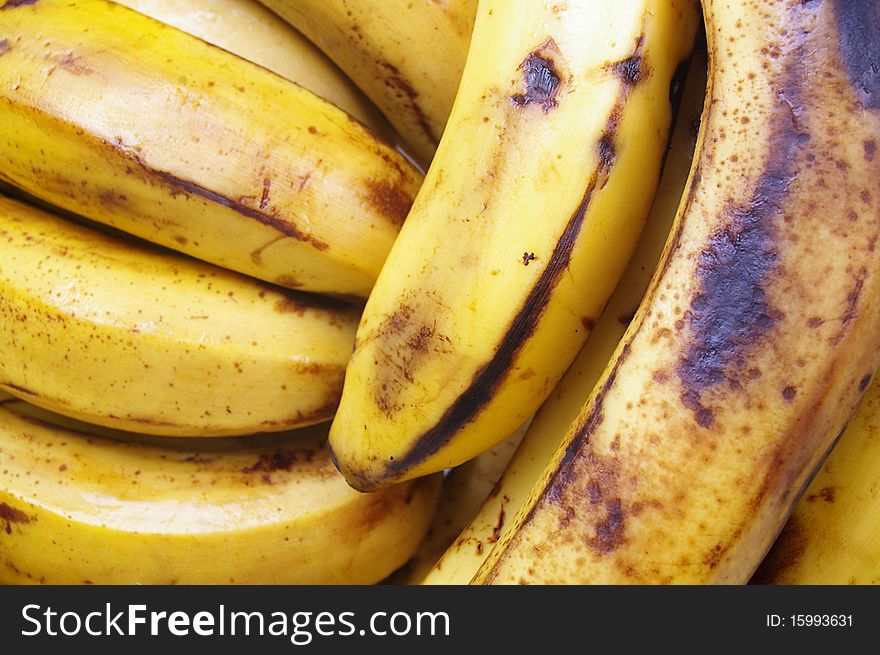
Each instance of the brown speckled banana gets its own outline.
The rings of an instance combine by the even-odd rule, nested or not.
[[[478,0],[260,0],[302,32],[339,65],[383,112],[408,145],[415,159],[425,166],[430,162],[442,134],[456,95],[467,53]]]
[[[60,207],[221,266],[287,287],[364,298],[369,292],[421,182],[421,175],[403,156],[347,114],[308,91],[256,65],[120,5],[102,0],[41,0],[35,3],[0,3],[0,179]]]
[[[481,2],[460,90],[444,136],[423,186],[367,304],[329,441],[341,471],[356,488],[368,490],[463,463],[504,439],[533,414],[574,359],[622,273],[647,216],[656,189],[671,122],[670,88],[693,46],[698,11],[692,0],[657,3],[646,0],[577,0],[564,6],[531,0],[517,3],[488,0]]]
[[[56,412],[107,426],[160,435],[197,436],[277,431],[330,419],[337,403],[358,317],[356,309],[337,303],[312,299],[124,237],[110,236],[5,198],[0,200],[0,388]]]
[[[856,414],[830,455],[804,493],[772,548],[751,580],[752,584],[880,584],[880,521],[877,514],[880,507],[880,384],[872,382]]]
[[[878,364],[880,323],[880,199],[875,185],[880,173],[880,84],[876,58],[880,48],[878,5],[870,1],[704,0],[710,63],[706,109],[689,186],[652,287],[610,364],[515,521],[515,528],[497,544],[474,581],[486,583],[744,583],[752,575],[801,493],[847,423]]]
[[[363,95],[346,75],[306,38],[256,0],[113,0],[116,2],[182,30],[260,65],[306,88],[357,118],[388,140],[394,138],[390,126],[375,106]]]
[[[353,491],[335,469],[324,446],[326,426],[269,437],[197,441],[153,438],[116,433],[114,440],[94,436],[92,427],[62,419],[18,401],[0,400],[0,583],[97,584],[356,584],[379,582],[407,560],[417,546],[433,513],[440,485],[438,475],[368,495]]]

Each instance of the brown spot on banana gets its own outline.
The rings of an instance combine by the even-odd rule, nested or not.
[[[265,177],[263,181],[263,186],[262,193],[259,205],[259,209],[264,212],[268,210],[269,204],[269,197],[271,189],[271,179]]]
[[[36,4],[39,0],[8,0],[0,7],[0,11],[5,10],[12,9],[24,6],[32,5]]]
[[[302,462],[311,462],[314,456],[314,451],[310,450],[291,450],[277,449],[274,451],[260,454],[256,462],[251,466],[243,468],[242,472],[246,474],[259,473],[262,480],[268,484],[272,484],[272,479],[271,474],[280,471],[289,471],[296,465]]]
[[[391,416],[401,409],[396,399],[400,391],[405,384],[414,382],[416,369],[425,360],[436,354],[448,352],[451,347],[447,337],[439,333],[432,309],[430,299],[411,298],[409,302],[403,304],[383,321],[377,332],[377,338],[385,342],[388,346],[382,350],[386,358],[382,363],[386,374],[378,379],[373,389],[373,396],[378,408],[387,415]]]
[[[830,486],[828,487],[824,487],[814,494],[811,494],[805,497],[806,502],[815,502],[819,500],[826,503],[835,503],[835,487]]]
[[[364,195],[369,204],[380,214],[386,217],[398,226],[402,225],[408,214],[414,198],[404,189],[385,180],[373,180],[367,182],[367,190]]]
[[[403,75],[398,67],[387,61],[382,61],[380,66],[388,72],[388,85],[395,89],[406,98],[407,103],[415,118],[417,125],[429,142],[436,143],[439,141],[439,136],[434,133],[428,113],[422,108],[420,96],[412,84]]]
[[[0,40],[0,56],[4,55],[11,50],[11,46],[6,38],[5,39]]]
[[[82,61],[82,57],[73,55],[72,53],[68,53],[59,60],[59,66],[63,69],[72,74],[77,76],[94,74],[94,70],[86,65]]]
[[[561,54],[553,38],[549,38],[535,50],[527,55],[518,68],[522,71],[523,83],[523,88],[521,92],[509,96],[515,106],[524,107],[533,104],[540,106],[545,114],[558,105],[557,99],[562,81],[561,74],[557,68],[556,61],[561,61]]]
[[[640,35],[638,40],[636,49],[634,54],[620,61],[614,63],[609,67],[612,73],[620,78],[623,83],[629,86],[634,86],[640,83],[650,75],[650,71],[647,67],[643,56],[641,52],[644,41],[644,35]],[[680,88],[686,74],[687,66],[687,62],[683,62],[679,67],[683,64],[685,67],[684,73],[677,80],[674,74],[670,86],[670,95],[672,98],[674,86],[677,82]],[[675,75],[679,74],[678,68]]]
[[[6,534],[12,534],[12,523],[23,524],[29,524],[33,519],[28,514],[6,503],[0,503],[0,519],[6,522],[5,530]]]

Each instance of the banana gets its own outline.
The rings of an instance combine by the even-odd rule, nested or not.
[[[410,585],[421,584],[438,560],[475,516],[492,492],[525,434],[528,422],[505,440],[473,459],[450,471],[444,481],[437,507],[424,539],[411,559],[389,579],[392,584]]]
[[[255,0],[114,0],[119,4],[184,31],[266,68],[328,100],[364,123],[388,141],[394,138],[390,126],[378,110],[331,61],[303,36]]]
[[[481,2],[460,90],[441,145],[420,192],[365,308],[329,441],[342,474],[359,490],[368,490],[463,463],[506,437],[533,414],[574,359],[615,286],[641,231],[657,186],[670,123],[669,91],[679,64],[690,55],[698,22],[696,5],[689,0],[658,3],[645,0],[569,2],[565,11],[542,2]]]
[[[94,437],[88,425],[58,427],[49,414],[8,400],[0,408],[0,583],[95,584],[356,584],[380,582],[414,552],[429,523],[441,483],[437,475],[366,496],[353,491],[336,471],[324,446],[326,426],[276,436],[221,440],[148,439],[126,434],[127,442]]]
[[[5,198],[0,199],[0,389],[59,413],[109,427],[161,435],[198,436],[277,431],[330,419],[336,407],[359,316],[355,307],[305,297],[127,238],[110,236]]]
[[[271,72],[180,31],[107,0],[0,2],[0,179],[64,209],[215,264],[283,286],[339,295],[366,297],[421,183],[421,175],[403,156],[339,108]]]
[[[423,584],[468,584],[499,539],[509,531],[513,518],[559,446],[568,427],[577,416],[587,392],[599,378],[642,300],[661,254],[688,179],[706,87],[706,60],[704,52],[697,50],[692,58],[664,165],[661,181],[647,222],[631,259],[618,285],[577,358],[538,412],[495,489],[430,570],[422,579]]]
[[[878,5],[870,2],[832,2],[704,0],[709,57],[707,100],[690,181],[655,278],[614,356],[525,503],[474,578],[475,583],[744,583],[751,577],[798,498],[852,414],[878,364],[880,253],[873,247],[880,234],[880,207],[876,191],[880,160],[875,154],[880,125],[880,86],[874,55],[880,46]]]
[[[467,54],[477,0],[385,0],[378,2],[367,0],[260,0],[268,7],[300,31],[332,59],[354,81],[385,115],[408,145],[412,155],[424,167],[430,162],[442,134],[454,100]]]
[[[880,387],[875,380],[870,386],[855,416],[802,497],[773,546],[750,581],[755,584],[880,584],[880,524],[875,513],[880,502]]]

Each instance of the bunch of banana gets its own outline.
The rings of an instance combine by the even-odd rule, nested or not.
[[[656,188],[671,121],[670,91],[680,64],[690,56],[697,27],[697,6],[690,0],[607,0],[569,3],[565,12],[546,2],[516,3],[487,0],[480,2],[466,67],[444,137],[412,209],[369,298],[358,329],[355,351],[348,365],[342,398],[331,429],[330,442],[338,467],[354,487],[367,491],[463,463],[505,438],[533,414],[574,359],[618,281],[644,223]]]
[[[223,267],[288,287],[343,296],[367,296],[421,183],[421,175],[404,156],[348,114],[310,92],[257,65],[108,0],[40,0],[36,2],[6,2],[0,12],[0,179],[55,205]]]
[[[17,199],[0,197],[0,524],[0,582],[85,583],[376,583],[409,560],[423,539],[438,500],[439,475],[367,496],[348,488],[325,447],[327,426],[288,430],[330,420],[339,399],[345,366],[352,348],[360,307],[284,289],[292,287],[339,297],[366,297],[421,182],[421,173],[393,146],[375,135],[392,133],[379,113],[322,54],[268,10],[249,0],[130,0],[128,8],[102,0],[0,2],[0,178]]]
[[[490,552],[495,543],[511,529],[512,519],[525,501],[583,404],[585,390],[592,388],[600,376],[641,302],[660,257],[687,182],[705,95],[706,75],[706,57],[700,49],[692,57],[686,82],[680,92],[681,100],[664,165],[661,182],[642,235],[615,291],[578,356],[534,418],[509,464],[495,479],[497,483],[491,494],[482,494],[480,509],[472,513],[468,523],[449,544],[449,548],[425,571],[420,580],[424,584],[468,584]]]
[[[880,584],[880,523],[877,519],[877,510],[880,497],[880,384],[872,382],[857,413],[801,498],[778,538],[750,582],[759,584]]]
[[[874,189],[880,170],[880,10],[874,0],[569,0],[565,2],[482,0],[259,0],[0,0],[0,188],[19,199],[0,197],[0,583],[619,583],[876,582],[878,532],[871,518],[880,461],[874,437],[880,413],[880,387],[869,385],[880,363],[880,202]],[[673,118],[700,22],[702,4],[709,61],[695,56],[678,119]]]
[[[880,235],[880,207],[875,189],[880,163],[875,154],[880,127],[880,90],[874,60],[864,52],[877,52],[876,7],[868,2],[800,2],[704,0],[710,65],[707,101],[689,184],[654,280],[614,356],[506,534],[498,542],[474,578],[477,583],[595,582],[608,583],[746,583],[854,410],[878,364],[880,319],[880,255],[873,246]]]
[[[410,147],[415,158],[424,166],[431,161],[453,105],[467,54],[478,0],[260,0],[310,39],[346,72],[351,78],[382,111]]]
[[[275,437],[217,440],[148,439],[118,433],[113,439],[95,437],[90,426],[65,420],[62,428],[52,415],[17,401],[0,401],[0,532],[0,583],[80,584],[85,583],[201,584],[212,583],[358,584],[379,582],[409,558],[425,531],[439,491],[439,477],[426,478],[367,496],[353,491],[335,469],[323,444],[326,426]]]

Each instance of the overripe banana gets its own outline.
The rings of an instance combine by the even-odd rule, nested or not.
[[[508,532],[517,513],[561,442],[570,424],[574,421],[587,395],[602,373],[640,303],[656,268],[688,179],[706,87],[706,55],[698,50],[693,56],[664,165],[662,177],[649,217],[629,264],[583,349],[536,415],[523,440],[500,479],[496,488],[423,579],[423,584],[468,584],[499,539]]]
[[[880,234],[880,206],[876,187],[880,166],[875,147],[880,129],[880,82],[873,57],[880,47],[880,17],[876,3],[832,1],[704,0],[710,66],[707,101],[690,182],[655,279],[614,357],[505,537],[499,541],[473,581],[483,583],[743,583],[752,575],[803,490],[849,419],[878,364],[880,252],[873,248]]]
[[[533,414],[574,359],[615,286],[644,223],[656,188],[670,124],[669,91],[679,64],[691,54],[697,23],[697,6],[689,0],[658,3],[645,0],[574,1],[563,11],[542,2],[512,2],[481,1],[459,94],[441,144],[418,197],[367,303],[329,440],[338,466],[352,485],[366,491],[463,463],[506,437]]]
[[[394,137],[390,126],[375,106],[363,95],[346,75],[306,38],[255,0],[113,0],[116,2],[191,34],[260,65],[306,88],[357,118],[388,140]]]
[[[880,524],[876,513],[880,503],[880,385],[873,381],[852,421],[800,500],[781,533],[750,582],[758,584],[880,584]]]
[[[339,108],[271,72],[180,31],[107,0],[0,2],[0,178],[60,207],[221,266],[290,288],[366,297],[406,214],[422,178],[403,156]]]
[[[45,412],[33,410],[20,401],[0,403],[0,583],[95,584],[354,584],[379,582],[407,559],[417,546],[430,520],[441,483],[437,475],[369,495],[354,492],[335,469],[323,444],[327,427],[310,428],[281,436],[218,440],[187,440],[130,438],[144,443],[114,441],[93,436],[89,425],[58,427]]]
[[[377,2],[366,0],[260,0],[299,30],[334,60],[382,111],[408,145],[415,159],[425,166],[430,162],[442,134],[454,100],[467,54],[477,0],[384,0]]]
[[[312,299],[127,238],[110,236],[5,198],[0,200],[0,388],[54,411],[94,423],[151,434],[199,436],[277,431],[330,419],[337,404],[347,360],[351,351],[358,314],[354,307]]]
[[[420,585],[441,556],[453,543],[475,516],[492,492],[522,440],[528,425],[524,425],[506,439],[477,457],[455,468],[446,475],[435,512],[422,543],[407,564],[389,579],[392,584]]]

